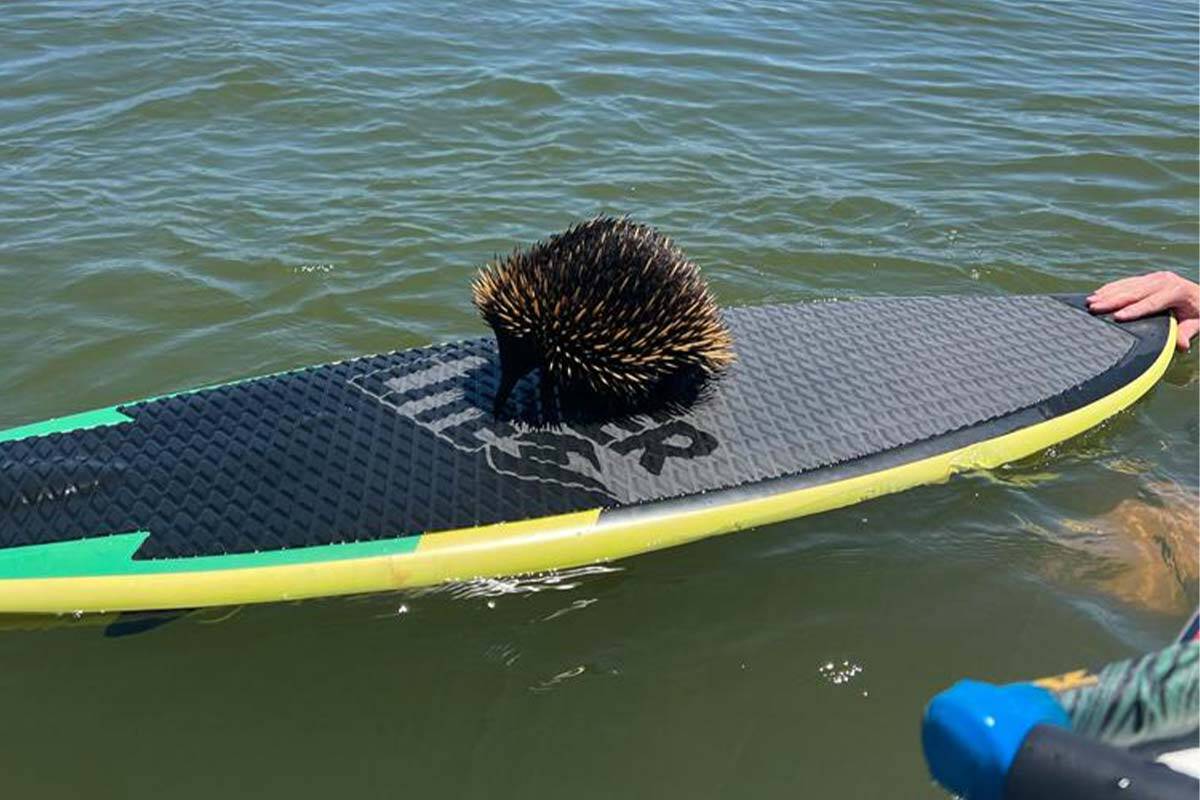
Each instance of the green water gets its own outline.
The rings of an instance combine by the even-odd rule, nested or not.
[[[1197,23],[1195,3],[802,3],[443,4],[159,2],[5,2],[0,16],[0,428],[208,383],[481,333],[465,288],[480,261],[599,211],[627,213],[669,232],[704,268],[723,303],[747,303],[902,293],[1085,291],[1110,278],[1166,268],[1197,276]],[[5,757],[0,785],[8,797],[887,798],[937,798],[920,758],[916,729],[923,701],[961,675],[1005,681],[1128,656],[1169,638],[1196,600],[1197,355],[1180,356],[1147,400],[1097,431],[1021,464],[827,514],[558,577],[439,591],[212,612],[121,639],[84,624],[0,635]]]

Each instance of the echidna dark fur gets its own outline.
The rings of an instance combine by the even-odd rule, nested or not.
[[[556,389],[561,398],[603,405],[635,406],[684,375],[712,376],[733,361],[732,337],[698,268],[666,237],[653,228],[624,218],[596,217],[481,269],[473,285],[474,304],[496,335],[503,374],[493,410],[499,415],[517,381],[536,368],[541,372],[543,407]]]

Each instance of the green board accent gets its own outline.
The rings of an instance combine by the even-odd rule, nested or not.
[[[0,431],[0,442],[10,441],[56,433],[61,433],[103,426],[120,424],[133,421],[133,419],[118,411],[116,407],[109,407],[70,415]]]
[[[112,575],[139,575],[228,570],[301,564],[410,553],[417,549],[421,536],[408,536],[384,540],[333,544],[276,551],[169,559],[134,560],[134,554],[151,533],[144,531],[135,531],[94,538],[12,548],[0,551],[0,579],[61,578]]]

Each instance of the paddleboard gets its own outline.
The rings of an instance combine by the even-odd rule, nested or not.
[[[1086,313],[1081,298],[1048,296],[887,297],[726,310],[738,357],[735,365],[688,403],[615,419],[543,412],[535,372],[518,385],[502,419],[490,412],[500,373],[491,337],[376,355],[128,403],[0,431],[0,613],[56,613],[187,608],[379,591],[602,562],[839,507],[1024,457],[1089,429],[1133,403],[1156,383],[1172,357],[1175,322],[1165,316],[1121,324]]]

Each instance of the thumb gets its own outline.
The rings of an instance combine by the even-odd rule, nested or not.
[[[1183,351],[1189,350],[1190,346],[1190,340],[1200,332],[1200,318],[1190,318],[1179,323],[1178,328],[1177,349]]]

